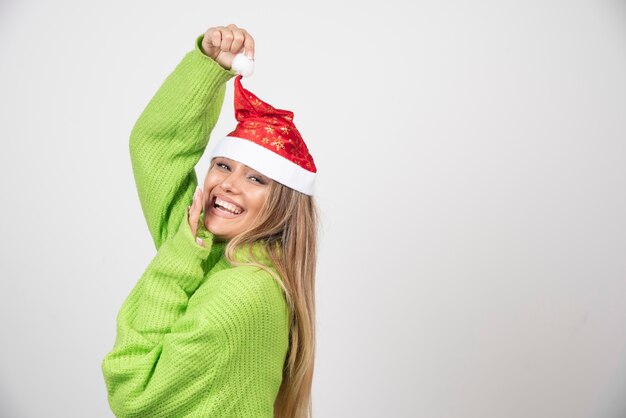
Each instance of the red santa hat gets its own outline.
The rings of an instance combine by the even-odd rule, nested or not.
[[[235,116],[238,122],[237,127],[226,136],[220,139],[211,153],[210,159],[221,156],[235,160],[252,168],[280,183],[307,195],[313,195],[316,172],[316,167],[305,143],[293,122],[293,112],[275,108],[260,99],[241,85],[242,75],[236,75],[235,82],[234,100]]]

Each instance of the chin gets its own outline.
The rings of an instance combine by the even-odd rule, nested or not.
[[[216,237],[223,240],[229,240],[237,234],[235,234],[229,230],[225,230],[219,226],[215,225],[211,225],[211,224],[210,220],[206,220],[208,221],[205,221],[205,225],[206,229],[210,232]]]

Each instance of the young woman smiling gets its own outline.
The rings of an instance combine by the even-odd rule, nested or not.
[[[205,225],[217,238],[229,240],[246,231],[257,217],[269,193],[269,184],[272,180],[260,174],[251,168],[234,160],[218,157],[212,160],[211,167],[205,178],[204,190],[210,191],[210,195],[204,200],[202,190],[199,190],[199,202],[205,202],[204,210],[205,214]],[[197,223],[197,219],[201,205],[196,205],[191,218],[191,223]]]
[[[218,141],[212,152],[209,169],[200,189],[194,169],[207,145],[209,135],[217,121],[225,94],[226,82],[236,75],[231,67],[235,56],[243,50],[251,59],[254,54],[254,40],[246,30],[233,25],[212,27],[196,39],[195,45],[163,83],[133,127],[129,144],[133,170],[142,209],[158,252],[121,306],[117,319],[117,336],[112,350],[103,358],[102,367],[111,408],[117,417],[253,417],[310,418],[312,414],[311,393],[315,352],[315,290],[317,211],[313,196],[316,167],[293,121],[293,112],[274,108],[242,87],[240,74],[235,78],[235,114],[239,124],[232,132]]]

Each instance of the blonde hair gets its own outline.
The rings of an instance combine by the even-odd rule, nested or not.
[[[276,279],[283,289],[289,309],[289,346],[283,370],[283,377],[274,406],[274,418],[312,418],[312,404],[311,393],[314,368],[316,338],[315,321],[315,283],[317,248],[318,209],[313,197],[294,190],[273,180],[269,185],[269,194],[252,227],[243,233],[231,239],[226,246],[225,256],[232,265],[251,264],[266,270]],[[279,276],[259,262],[245,263],[236,262],[234,255],[237,249],[260,241]]]

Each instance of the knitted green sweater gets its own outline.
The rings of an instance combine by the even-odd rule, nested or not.
[[[204,227],[201,215],[197,235],[204,239],[204,247],[197,244],[189,226],[187,209],[198,183],[194,169],[205,149],[211,131],[217,121],[224,98],[227,81],[235,75],[200,51],[201,35],[196,38],[195,48],[187,54],[163,83],[137,121],[132,131],[129,144],[132,166],[141,204],[157,253],[122,305],[117,317],[117,336],[113,347],[101,363],[111,409],[117,417],[256,417],[273,418],[273,406],[282,378],[283,367],[288,347],[288,307],[281,287],[268,272],[253,266],[231,266],[224,257],[225,243],[213,242],[213,235]],[[251,248],[261,262],[276,271],[258,244]],[[248,253],[242,249],[235,255],[238,261],[249,261]]]

